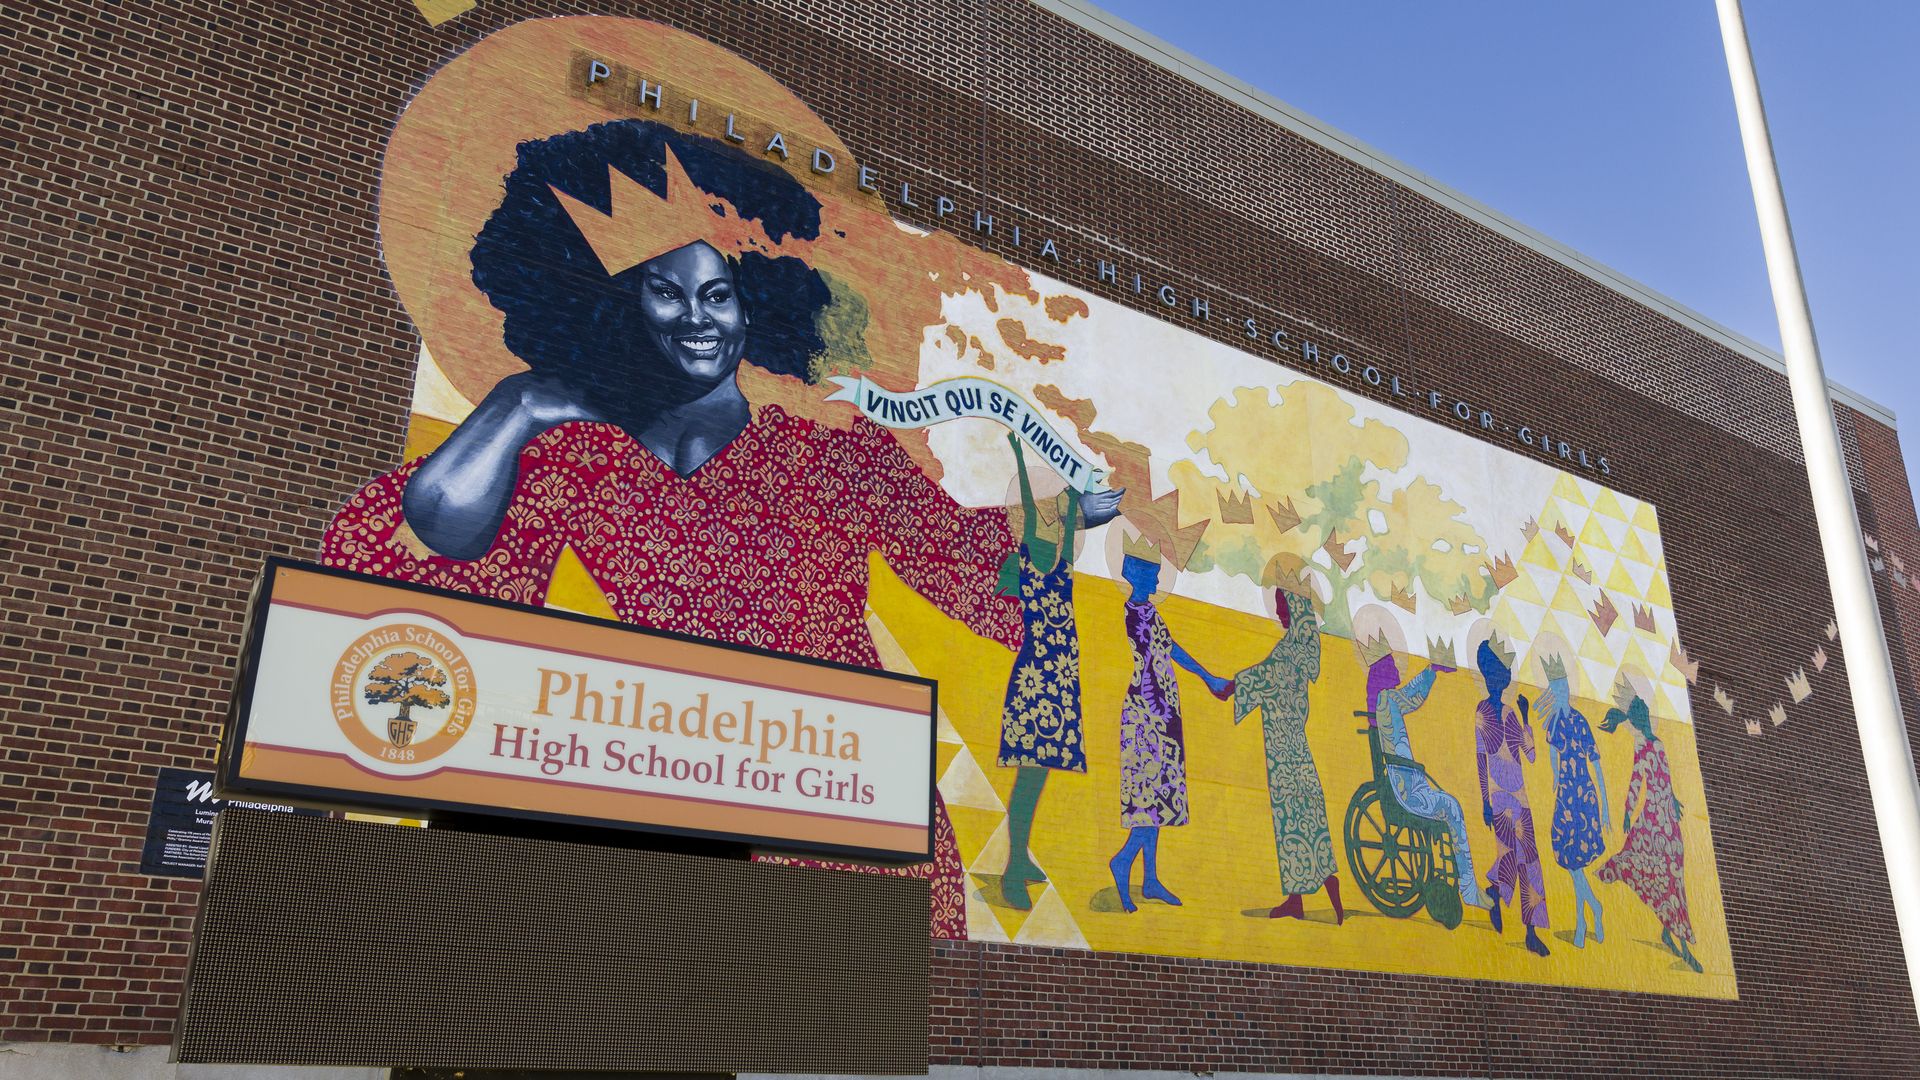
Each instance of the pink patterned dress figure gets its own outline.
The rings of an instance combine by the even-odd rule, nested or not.
[[[1662,943],[1697,973],[1704,970],[1690,949],[1697,939],[1689,917],[1685,892],[1684,842],[1681,827],[1682,806],[1676,797],[1664,746],[1654,733],[1648,706],[1623,675],[1615,690],[1616,707],[1602,720],[1602,731],[1612,733],[1624,722],[1635,732],[1635,752],[1622,821],[1625,832],[1622,848],[1596,871],[1600,882],[1624,881],[1662,922]]]
[[[1544,958],[1550,952],[1538,933],[1549,925],[1542,864],[1539,857],[1532,810],[1527,795],[1522,757],[1533,762],[1537,752],[1529,719],[1529,702],[1523,694],[1518,697],[1518,712],[1504,706],[1504,694],[1511,681],[1510,666],[1491,641],[1480,643],[1475,658],[1489,695],[1478,704],[1476,712],[1476,759],[1485,822],[1494,832],[1499,848],[1486,877],[1494,911],[1517,898],[1528,950]]]
[[[501,380],[436,451],[371,482],[340,510],[322,540],[326,564],[530,604],[543,604],[556,567],[570,550],[623,622],[871,668],[881,663],[866,621],[869,555],[877,552],[909,586],[975,633],[1017,650],[1022,636],[1020,605],[997,594],[998,569],[1015,547],[1003,508],[962,508],[920,470],[890,433],[860,418],[846,431],[747,401],[737,380],[743,361],[806,383],[825,348],[816,317],[832,299],[824,279],[785,243],[820,239],[820,205],[803,186],[723,143],[645,121],[620,120],[521,144],[501,201],[470,249],[473,281],[502,315],[504,344],[531,369]],[[936,794],[933,863],[906,871],[931,878],[933,936],[965,937],[961,867],[951,824]],[[1090,527],[1114,517],[1117,491],[1084,501],[1081,520]]]

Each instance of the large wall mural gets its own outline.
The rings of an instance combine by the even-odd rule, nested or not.
[[[524,23],[484,39],[431,78],[398,121],[385,160],[379,221],[388,271],[423,340],[404,462],[341,507],[322,543],[328,564],[736,642],[938,678],[941,704],[936,850],[933,934],[978,940],[1724,997],[1737,995],[1657,510],[1578,474],[1362,398],[890,217],[853,155],[802,102],[759,69],[713,44],[643,21],[578,17]]]

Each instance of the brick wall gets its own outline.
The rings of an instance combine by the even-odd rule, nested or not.
[[[907,4],[489,0],[436,30],[403,0],[331,5],[52,0],[0,8],[0,453],[0,592],[7,616],[0,634],[0,1039],[113,1043],[166,1041],[195,898],[195,884],[136,872],[155,770],[210,764],[245,592],[263,555],[311,555],[330,512],[363,480],[397,463],[417,340],[382,271],[372,214],[382,143],[401,107],[430,71],[488,32],[532,15],[602,13],[650,16],[716,40],[760,64],[809,102],[864,161],[914,184],[923,208],[895,211],[925,225],[934,195],[1022,221],[1226,309],[1335,327],[1342,346],[1425,384],[1486,393],[1501,415],[1551,417],[1562,438],[1610,451],[1614,487],[1659,506],[1679,615],[1704,676],[1746,703],[1778,699],[1777,679],[1821,639],[1830,608],[1782,376],[1490,230],[1019,0],[928,0]],[[1909,1074],[1920,1048],[1854,728],[1839,689],[1825,689],[1757,739],[1698,694],[1693,706],[1741,997],[1738,1003],[958,942],[934,946],[933,1056],[937,1063],[1228,1070],[1607,1075]],[[1893,431],[1843,407],[1867,527],[1920,573],[1920,538]],[[1920,670],[1920,590],[1883,571],[1883,604],[1903,686]],[[1132,295],[1071,264],[1035,267],[1129,303]],[[1181,318],[1192,329],[1238,342],[1235,325]],[[1315,373],[1358,394],[1371,389],[1323,368]]]

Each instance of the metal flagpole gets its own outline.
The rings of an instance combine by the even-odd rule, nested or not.
[[[1806,298],[1739,0],[1715,0],[1757,212],[1790,385],[1869,783],[1912,992],[1920,1009],[1920,793],[1862,537]]]

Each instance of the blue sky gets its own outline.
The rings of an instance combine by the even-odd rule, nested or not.
[[[1712,0],[1457,0],[1419,3],[1412,0],[1096,0],[1102,8],[1418,170],[1764,344],[1777,348],[1779,339]],[[1746,17],[1827,375],[1898,413],[1910,482],[1920,474],[1920,377],[1914,324],[1920,298],[1920,0],[1746,0]]]

